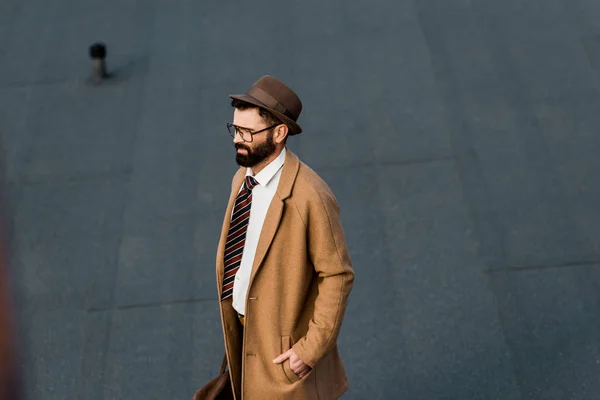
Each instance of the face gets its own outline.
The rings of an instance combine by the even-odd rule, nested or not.
[[[236,149],[236,162],[243,167],[253,167],[266,159],[276,151],[276,143],[274,139],[274,134],[273,130],[268,130],[252,136],[252,142],[245,142],[238,133],[234,138],[234,145]],[[241,110],[235,109],[233,124],[237,126],[251,129],[253,132],[261,130],[268,126],[259,114],[257,109],[253,109]]]

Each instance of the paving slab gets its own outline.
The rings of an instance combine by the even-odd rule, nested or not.
[[[592,0],[442,2],[429,0],[319,2],[307,0],[279,4],[271,0],[244,2],[141,1],[7,0],[0,2],[0,139],[6,176],[12,232],[14,280],[23,342],[23,369],[30,399],[187,398],[217,372],[223,349],[218,317],[214,271],[215,251],[235,165],[233,147],[225,126],[233,114],[227,94],[243,92],[261,75],[273,74],[291,85],[305,102],[300,122],[306,132],[289,140],[289,147],[328,181],[337,196],[357,278],[339,340],[351,387],[345,399],[588,399],[598,393],[600,249],[599,121],[600,93],[600,7]],[[88,45],[101,39],[109,47],[108,67],[115,77],[99,86],[90,85]]]

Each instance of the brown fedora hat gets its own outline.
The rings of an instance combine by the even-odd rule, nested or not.
[[[262,77],[244,94],[230,95],[229,98],[240,100],[268,110],[270,112],[288,126],[290,135],[298,134],[302,132],[300,125],[296,122],[302,110],[302,104],[299,98],[293,90],[277,79],[267,75]]]

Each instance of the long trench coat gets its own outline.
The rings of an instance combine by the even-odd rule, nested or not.
[[[237,400],[304,399],[336,399],[348,389],[348,382],[337,346],[337,339],[354,279],[354,273],[341,224],[338,204],[331,190],[319,176],[288,150],[277,190],[269,207],[256,250],[246,301],[245,327],[241,328],[230,297],[220,303],[221,318],[227,358],[234,395]],[[226,212],[218,249],[216,267],[217,284],[220,299],[224,269],[224,250],[233,204],[245,177],[245,168],[240,168],[233,178],[231,194]],[[271,360],[291,348],[313,370],[301,379],[291,370],[288,360],[281,364],[274,364]]]

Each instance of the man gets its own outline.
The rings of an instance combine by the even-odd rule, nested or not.
[[[297,121],[303,105],[296,94],[282,82],[270,76],[263,76],[244,94],[231,96],[234,109],[233,123],[227,124],[236,149],[236,161],[241,167],[235,175],[218,248],[216,273],[226,353],[233,393],[237,400],[306,399],[335,400],[347,390],[348,382],[336,343],[354,278],[354,274],[340,220],[339,208],[333,193],[323,180],[286,148],[287,137],[303,132]]]

